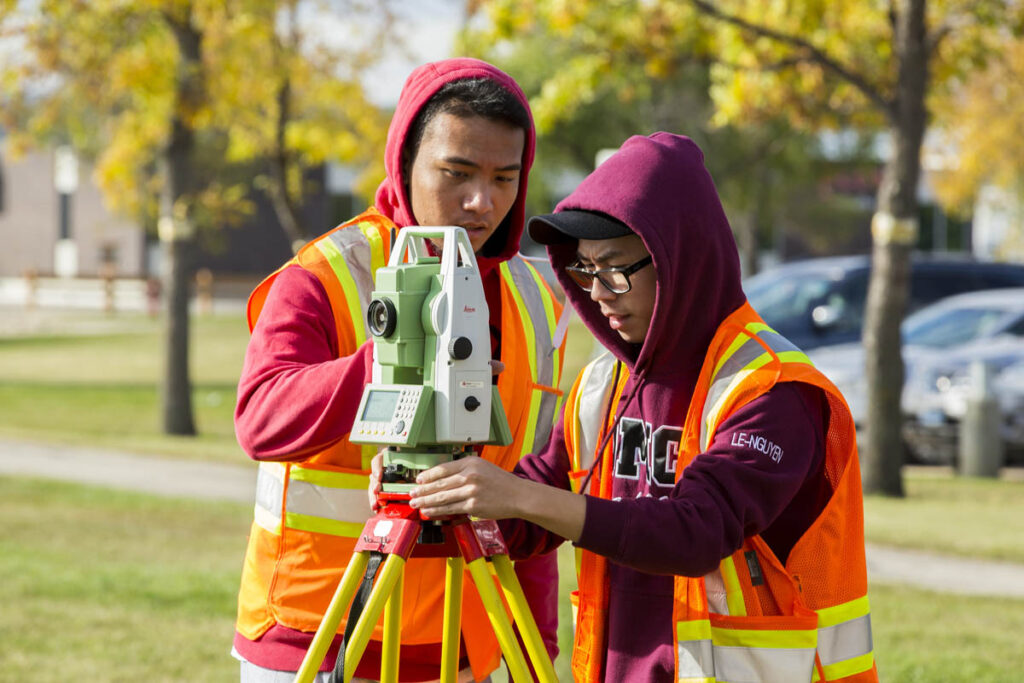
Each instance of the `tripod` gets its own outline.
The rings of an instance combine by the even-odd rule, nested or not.
[[[458,670],[463,574],[464,565],[477,588],[513,680],[517,683],[527,683],[533,680],[525,658],[492,577],[497,576],[534,668],[541,683],[556,683],[557,677],[508,556],[508,551],[495,520],[473,520],[464,515],[436,522],[422,519],[418,511],[408,505],[408,493],[379,493],[383,508],[366,522],[353,554],[296,677],[296,683],[312,683],[337,630],[344,610],[353,598],[370,563],[386,558],[343,653],[345,682],[349,682],[382,612],[384,616],[381,662],[381,683],[396,683],[398,679],[399,631],[404,566],[409,557],[447,557],[442,643],[441,683],[455,683]]]

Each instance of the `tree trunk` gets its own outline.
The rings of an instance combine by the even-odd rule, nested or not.
[[[192,238],[187,216],[182,215],[181,204],[175,201],[182,193],[181,185],[188,167],[187,155],[192,145],[192,134],[179,121],[175,121],[171,144],[166,152],[164,197],[161,210],[161,240],[163,247],[164,269],[163,273],[166,308],[164,335],[165,362],[161,398],[164,433],[179,435],[194,435],[196,431],[193,418],[191,385],[189,369],[189,286],[193,267],[190,261]]]
[[[166,293],[165,356],[164,376],[161,394],[163,429],[166,434],[196,435],[192,405],[192,391],[189,369],[189,292],[192,274],[191,250],[194,237],[189,214],[189,206],[195,181],[192,161],[195,143],[191,120],[202,99],[200,46],[201,36],[192,24],[190,7],[184,17],[164,15],[176,38],[179,54],[176,90],[176,105],[171,127],[170,139],[164,153],[163,196],[161,207],[160,230],[164,256],[164,289]]]
[[[873,260],[869,285],[863,337],[865,349],[868,398],[867,430],[862,457],[864,492],[896,496],[904,496],[901,472],[903,456],[901,396],[904,378],[904,367],[901,355],[900,327],[908,300],[910,277],[910,254],[917,240],[918,210],[916,192],[920,171],[920,154],[926,119],[927,58],[925,16],[926,0],[905,0],[896,3],[895,50],[899,64],[895,99],[890,112],[893,153],[886,165],[878,192],[878,208],[872,222]]]
[[[285,133],[290,114],[290,82],[286,74],[278,91],[278,115],[275,139],[275,152],[269,160],[270,171],[268,183],[268,194],[280,225],[288,239],[293,253],[308,239],[302,227],[297,205],[289,193],[287,176],[288,176],[289,157],[286,147]]]

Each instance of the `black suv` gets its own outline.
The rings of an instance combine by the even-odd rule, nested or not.
[[[744,289],[751,304],[769,325],[802,349],[861,340],[871,257],[864,255],[823,258],[792,262],[764,271],[744,281]],[[968,257],[958,258],[947,255],[915,254],[912,258],[908,313],[934,301],[959,293],[983,289],[1024,286],[1024,265],[976,261]]]

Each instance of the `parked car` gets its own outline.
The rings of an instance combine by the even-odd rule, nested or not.
[[[958,348],[948,354],[918,365],[913,376],[905,387],[902,399],[904,418],[902,434],[910,456],[918,462],[949,464],[956,462],[959,446],[960,424],[975,392],[979,369],[987,373],[986,382],[1000,414],[999,430],[1007,462],[1024,462],[1024,416],[1020,413],[1024,405],[1024,388],[1020,383],[1018,366],[1024,365],[1024,337],[1005,335],[996,338],[979,340]],[[974,368],[975,363],[982,363],[985,368]]]
[[[965,411],[970,384],[970,365],[977,360],[985,362],[994,374],[1018,362],[1024,362],[1024,287],[973,292],[946,298],[909,315],[902,325],[903,350],[906,372],[901,404],[905,417],[903,434],[911,456],[923,462],[951,462],[956,452],[958,423]],[[863,426],[867,410],[863,347],[856,343],[818,348],[808,353],[815,365],[839,387],[850,406],[857,426]],[[1014,424],[1018,417],[1007,408],[1003,412],[1007,425]],[[1008,446],[1013,440],[1007,431]],[[1023,417],[1020,431],[1024,432]]]
[[[814,259],[788,263],[755,275],[744,282],[744,289],[752,305],[773,328],[805,351],[822,346],[859,341],[861,337],[871,258],[865,255]],[[1024,286],[1024,265],[976,261],[970,258],[945,255],[915,254],[911,260],[911,278],[907,314],[912,313],[926,305],[949,296],[975,290]]]

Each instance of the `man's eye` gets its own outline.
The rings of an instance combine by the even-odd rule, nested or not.
[[[447,168],[441,168],[442,172],[450,177],[457,178],[463,178],[469,175],[465,172],[457,169]]]
[[[519,179],[515,176],[496,176],[496,180],[501,183],[512,183],[517,181]]]

